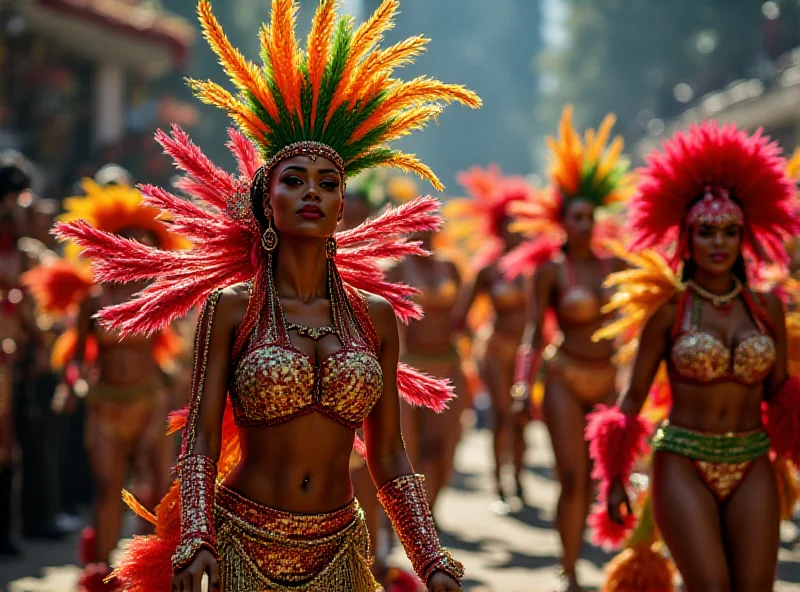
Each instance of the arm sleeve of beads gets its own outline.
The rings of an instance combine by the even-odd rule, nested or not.
[[[194,448],[196,435],[198,413],[203,394],[205,375],[207,365],[213,320],[215,311],[221,294],[221,290],[215,290],[208,298],[199,318],[195,337],[194,358],[194,368],[191,386],[192,390],[189,403],[187,422],[184,431],[181,449],[181,455],[191,454]]]
[[[398,537],[418,576],[425,582],[436,571],[445,572],[459,582],[464,574],[463,565],[452,557],[449,552],[441,547],[434,523],[424,484],[424,475],[403,475],[386,483],[378,492],[378,498],[397,533]]]

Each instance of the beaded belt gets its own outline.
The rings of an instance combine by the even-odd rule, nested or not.
[[[770,448],[770,441],[766,432],[762,430],[745,433],[714,434],[695,431],[670,424],[666,421],[658,429],[653,437],[652,442],[653,449],[675,453],[691,459],[714,463],[744,463],[755,459],[768,453]]]

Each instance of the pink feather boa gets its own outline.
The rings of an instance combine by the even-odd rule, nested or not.
[[[794,377],[788,379],[779,392],[769,402],[762,405],[762,415],[765,428],[770,437],[772,448],[778,456],[788,458],[797,466],[800,461],[800,378]]]
[[[626,487],[630,485],[630,477],[635,461],[647,452],[648,448],[647,440],[652,428],[646,420],[622,413],[617,407],[612,406],[598,405],[596,410],[588,415],[585,436],[589,444],[589,452],[594,464],[591,477],[599,481],[598,499],[592,510],[588,520],[592,533],[593,542],[606,548],[616,548],[620,545],[635,526],[635,519],[633,515],[626,516],[624,525],[615,524],[607,515],[607,498],[612,484],[620,478]]]

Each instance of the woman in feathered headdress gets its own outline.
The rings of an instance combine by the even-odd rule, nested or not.
[[[707,122],[678,133],[647,158],[637,192],[628,205],[634,269],[611,276],[608,283],[620,288],[610,308],[620,310],[621,318],[601,331],[596,337],[613,337],[633,326],[642,327],[629,388],[616,407],[600,408],[590,419],[586,433],[594,463],[594,475],[601,481],[599,500],[590,519],[596,541],[616,545],[628,537],[628,550],[610,568],[607,591],[627,590],[644,563],[659,566],[660,583],[651,579],[644,592],[672,588],[671,575],[650,538],[630,534],[639,512],[632,512],[626,492],[633,466],[646,449],[651,426],[639,415],[660,365],[666,362],[672,402],[667,421],[661,424],[652,440],[653,453],[649,500],[641,509],[645,517],[651,513],[688,590],[772,590],[779,548],[780,491],[788,492],[784,478],[779,487],[769,458],[773,455],[779,475],[786,475],[785,460],[800,461],[800,381],[787,375],[787,328],[781,301],[774,293],[757,293],[749,282],[752,270],[768,261],[786,266],[785,239],[800,232],[800,222],[794,206],[794,185],[788,177],[779,147],[759,132],[749,135],[732,125]]]
[[[511,281],[505,278],[498,265],[501,256],[515,248],[521,242],[521,236],[509,230],[511,205],[526,199],[532,188],[522,176],[504,176],[497,165],[492,165],[485,169],[474,167],[457,175],[458,181],[467,191],[468,197],[449,200],[445,208],[448,234],[471,254],[474,276],[462,289],[454,314],[455,328],[457,332],[467,328],[467,319],[475,302],[487,297],[495,314],[479,330],[473,340],[473,352],[481,378],[491,398],[493,420],[496,500],[492,502],[492,511],[503,514],[510,510],[501,484],[500,473],[508,455],[512,453],[516,483],[515,496],[523,497],[521,478],[525,448],[523,433],[524,423],[516,421],[511,411],[511,400],[509,394],[513,373],[514,357],[524,323],[524,309],[525,297],[521,278]]]
[[[148,505],[153,505],[166,492],[172,453],[162,430],[167,413],[166,388],[160,366],[176,355],[179,345],[171,333],[162,331],[155,337],[142,336],[119,341],[119,335],[96,325],[92,318],[104,306],[125,302],[146,284],[114,285],[97,285],[86,262],[78,259],[79,247],[72,242],[66,246],[65,257],[45,261],[22,276],[23,283],[32,293],[40,312],[54,318],[74,316],[75,326],[62,334],[54,344],[52,357],[55,369],[63,372],[64,388],[57,391],[55,405],[63,410],[73,410],[77,397],[86,397],[85,443],[95,483],[95,501],[93,527],[82,532],[81,557],[86,566],[79,588],[90,591],[107,589],[101,580],[109,575],[108,560],[120,537],[122,515],[119,504],[119,492],[124,485],[132,457],[143,450],[152,481],[149,485],[154,496]],[[65,200],[65,213],[59,218],[64,222],[79,220],[95,230],[114,234],[165,250],[190,246],[170,231],[167,224],[159,220],[160,210],[144,205],[140,191],[121,185],[100,186],[89,179],[82,182],[86,195]]]
[[[612,360],[614,351],[610,343],[594,343],[590,336],[604,323],[601,308],[608,296],[600,287],[608,274],[621,268],[619,261],[599,253],[595,246],[601,230],[594,225],[598,208],[619,200],[626,190],[626,164],[620,157],[622,138],[617,136],[608,146],[614,115],[607,116],[597,131],[588,129],[583,140],[571,125],[572,108],[566,107],[562,116],[559,139],[549,138],[548,145],[551,151],[551,188],[531,195],[527,201],[515,205],[515,227],[530,239],[502,260],[503,269],[512,277],[520,273],[534,271],[526,329],[518,351],[512,394],[522,407],[530,404],[530,388],[542,359],[544,388],[542,412],[551,437],[561,489],[557,507],[556,523],[563,547],[562,565],[564,584],[568,590],[579,590],[574,566],[580,555],[588,508],[593,495],[589,460],[582,437],[586,415],[599,403],[612,403],[616,395],[616,367]],[[560,340],[550,343],[545,333],[548,314],[554,314],[560,333]],[[603,227],[604,235],[614,224]]]
[[[430,591],[459,591],[463,566],[439,545],[421,475],[415,475],[404,449],[399,420],[399,396],[441,409],[452,396],[447,385],[399,363],[397,322],[421,314],[408,297],[413,291],[384,281],[381,262],[421,251],[402,236],[439,225],[436,200],[422,197],[346,232],[334,234],[343,209],[343,193],[346,177],[381,164],[414,172],[442,187],[431,170],[412,156],[391,149],[387,143],[425,125],[448,101],[480,106],[473,92],[425,77],[406,82],[393,78],[394,67],[410,62],[428,40],[415,36],[383,50],[376,47],[398,9],[398,0],[385,0],[370,18],[355,29],[349,16],[336,17],[336,0],[323,0],[316,9],[305,53],[300,51],[294,30],[297,2],[273,0],[270,21],[261,30],[263,68],[252,64],[230,45],[206,0],[199,1],[199,14],[204,33],[239,92],[237,97],[213,82],[191,82],[200,99],[225,109],[251,141],[232,132],[231,147],[239,163],[239,176],[230,175],[210,163],[179,129],[158,138],[187,175],[178,185],[198,201],[186,201],[158,188],[144,188],[148,201],[169,213],[174,228],[192,240],[193,250],[174,254],[96,232],[80,221],[58,227],[61,234],[77,241],[95,261],[95,270],[104,280],[129,281],[148,277],[154,281],[130,303],[103,309],[100,320],[128,334],[152,331],[205,301],[197,332],[194,381],[188,412],[174,416],[173,427],[185,426],[176,482],[153,516],[126,495],[131,506],[156,524],[156,535],[133,540],[115,573],[128,591],[199,590],[203,573],[225,592],[264,590],[376,590],[363,515],[353,495],[347,466],[356,430],[364,425],[366,458],[381,501],[415,569]]]

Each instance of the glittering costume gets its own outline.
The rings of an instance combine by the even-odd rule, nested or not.
[[[528,199],[513,206],[515,221],[512,227],[521,232],[529,239],[503,258],[500,265],[509,277],[532,273],[542,263],[553,262],[558,266],[559,289],[554,308],[557,321],[562,328],[598,325],[603,319],[602,306],[607,300],[607,294],[600,294],[578,283],[574,263],[564,253],[563,248],[566,238],[562,219],[569,203],[575,200],[587,200],[595,209],[606,208],[603,218],[607,224],[601,229],[595,229],[593,248],[604,276],[610,271],[609,261],[597,244],[600,237],[613,233],[614,219],[610,206],[623,200],[630,190],[627,163],[619,157],[623,146],[622,137],[616,137],[608,144],[615,117],[608,114],[597,131],[588,129],[583,140],[572,126],[572,107],[566,107],[562,115],[558,138],[547,138],[552,160],[550,173],[552,186],[544,190],[531,193]],[[546,379],[556,380],[585,405],[591,406],[612,394],[615,388],[616,370],[611,360],[583,360],[553,344],[536,353],[526,344],[518,348],[514,392],[524,394],[524,386],[535,378],[540,360],[545,361]]]
[[[466,190],[469,197],[450,199],[443,210],[448,223],[445,232],[455,243],[460,244],[472,255],[472,267],[476,271],[497,263],[502,255],[504,246],[503,237],[514,204],[528,198],[533,189],[523,177],[503,175],[497,165],[492,165],[487,168],[473,167],[457,176],[459,182]],[[479,367],[496,359],[512,365],[520,335],[496,328],[489,318],[472,318],[472,323],[480,323],[475,334],[472,349],[473,355]],[[487,295],[496,314],[521,310],[525,305],[525,295],[518,281],[508,281],[500,272],[493,272]]]
[[[792,205],[794,189],[785,173],[778,146],[759,133],[749,136],[729,124],[722,126],[714,122],[697,125],[667,141],[662,151],[651,154],[641,174],[638,194],[631,200],[628,216],[632,235],[630,253],[617,244],[611,248],[634,268],[610,276],[605,284],[618,292],[604,310],[617,313],[618,318],[595,334],[596,339],[624,337],[635,347],[640,329],[655,311],[671,300],[677,304],[669,349],[661,366],[667,369],[668,382],[651,390],[651,397],[676,384],[700,386],[734,383],[753,388],[766,382],[777,360],[774,325],[761,296],[745,283],[765,262],[787,263],[782,241],[800,230],[800,222]],[[643,592],[671,589],[674,569],[664,556],[650,510],[649,492],[644,491],[624,525],[613,524],[606,515],[606,494],[616,479],[628,486],[635,461],[647,452],[646,438],[653,428],[648,420],[627,415],[615,408],[601,408],[592,416],[586,434],[601,486],[600,499],[589,520],[595,542],[614,547],[624,542],[626,549],[607,566],[604,590],[611,592],[629,590],[635,581]],[[782,516],[791,515],[797,492],[791,461],[798,461],[798,380],[790,377],[777,393],[766,392],[769,400],[763,404],[765,428],[743,433],[711,433],[689,429],[666,420],[670,397],[663,398],[664,412],[650,417],[660,423],[651,441],[653,451],[690,458],[702,480],[720,503],[728,499],[745,479],[754,460],[770,455],[778,478]],[[703,226],[717,228],[735,225],[741,227],[744,259],[749,278],[736,277],[730,294],[712,295],[689,278],[684,283],[674,271],[689,259],[690,228]],[[701,299],[716,307],[728,307],[736,299],[742,300],[756,329],[730,347],[702,325]]]
[[[271,20],[261,31],[263,69],[248,61],[230,44],[205,0],[197,6],[204,34],[239,93],[237,97],[211,81],[190,81],[199,99],[226,110],[245,135],[231,131],[230,147],[238,163],[238,175],[231,175],[212,164],[179,128],[156,137],[186,175],[176,185],[193,199],[188,201],[155,187],[143,188],[149,202],[171,216],[173,227],[192,241],[194,249],[179,255],[90,230],[79,222],[59,226],[60,235],[77,241],[96,262],[95,268],[103,280],[128,282],[146,278],[153,282],[131,302],[103,309],[99,319],[125,334],[154,331],[206,301],[198,327],[192,392],[188,409],[172,418],[171,429],[185,428],[182,450],[176,470],[178,479],[153,516],[126,493],[128,504],[155,524],[156,535],[133,540],[115,573],[130,591],[170,590],[171,575],[184,569],[203,548],[218,557],[223,590],[354,590],[360,592],[378,587],[370,575],[366,533],[356,503],[338,512],[314,517],[288,514],[259,506],[224,488],[225,480],[239,460],[238,427],[276,425],[308,412],[320,413],[351,429],[359,427],[382,392],[382,372],[377,360],[380,342],[367,310],[365,291],[386,297],[401,320],[420,317],[420,308],[410,299],[415,290],[384,281],[384,262],[425,253],[417,244],[405,242],[404,235],[439,228],[438,203],[421,197],[327,240],[327,295],[331,304],[331,326],[317,329],[287,323],[274,286],[273,268],[280,237],[268,215],[258,220],[252,209],[268,192],[270,176],[280,161],[298,156],[327,158],[344,178],[382,164],[418,174],[442,189],[433,172],[413,156],[388,148],[387,143],[423,126],[440,112],[443,103],[459,102],[475,108],[481,103],[472,91],[425,77],[406,82],[392,78],[393,69],[419,54],[428,40],[416,36],[383,50],[376,47],[398,9],[398,0],[385,0],[368,21],[355,28],[347,15],[337,19],[335,0],[321,0],[313,20],[306,51],[300,52],[294,30],[297,4],[289,0],[272,0]],[[217,460],[195,453],[194,444],[214,314],[221,289],[245,282],[249,288],[248,304],[231,350],[233,373],[222,429],[222,449]],[[459,580],[464,568],[439,545],[420,475],[403,475],[381,486],[380,497],[421,579],[439,570]],[[405,401],[441,411],[452,396],[449,386],[400,363],[397,372],[398,390]],[[288,335],[291,331],[313,339],[334,333],[344,346],[328,358],[315,362],[292,347]]]

